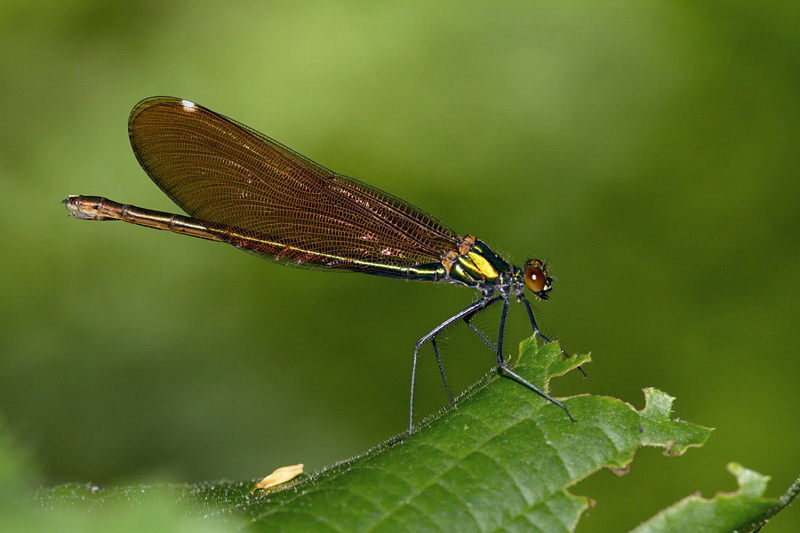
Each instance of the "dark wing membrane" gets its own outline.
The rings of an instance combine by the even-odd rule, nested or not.
[[[129,121],[129,134],[136,157],[149,176],[176,204],[193,217],[219,225],[226,231],[246,238],[228,240],[268,259],[310,267],[337,268],[379,273],[384,267],[397,269],[438,262],[444,252],[456,249],[461,239],[451,230],[429,214],[398,198],[366,184],[331,171],[254,130],[191,102],[170,97],[154,97],[142,101],[133,109]]]

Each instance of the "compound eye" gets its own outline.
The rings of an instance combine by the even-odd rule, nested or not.
[[[526,263],[524,273],[524,282],[527,288],[535,294],[538,294],[549,290],[549,280],[541,262],[541,261],[535,259]]]

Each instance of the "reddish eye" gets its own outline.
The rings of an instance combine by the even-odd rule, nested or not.
[[[543,294],[539,294],[550,290],[550,281],[541,261],[534,259],[529,261],[525,264],[524,277],[524,282],[527,288],[537,295],[544,296]]]

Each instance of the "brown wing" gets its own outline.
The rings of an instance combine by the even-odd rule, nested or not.
[[[384,264],[402,268],[439,261],[443,253],[457,248],[461,238],[434,217],[404,201],[369,185],[331,171],[249,127],[188,101],[170,97],[147,98],[135,106],[129,120],[129,134],[136,157],[149,176],[176,204],[193,217],[221,225],[248,238],[251,245],[235,242],[268,259],[311,267],[372,271]]]

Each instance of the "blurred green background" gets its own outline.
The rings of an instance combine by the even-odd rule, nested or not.
[[[330,168],[380,187],[431,212],[458,232],[475,234],[518,264],[530,256],[547,258],[557,279],[551,301],[538,304],[540,325],[572,351],[593,352],[587,380],[572,374],[553,383],[555,394],[609,394],[643,406],[641,387],[656,386],[677,397],[677,417],[717,428],[707,446],[674,460],[643,449],[624,478],[603,471],[574,489],[597,500],[580,531],[623,530],[691,492],[735,489],[723,466],[732,460],[773,477],[770,496],[781,494],[799,471],[797,399],[800,152],[800,8],[796,2],[338,2],[104,2],[62,1],[0,3],[0,182],[3,194],[0,281],[0,412],[16,439],[32,452],[42,485],[77,480],[111,485],[150,475],[179,481],[255,478],[285,464],[304,462],[310,471],[358,453],[404,429],[413,343],[476,296],[467,289],[349,274],[330,274],[280,267],[223,246],[126,225],[77,222],[58,202],[69,194],[94,194],[163,211],[176,209],[139,168],[127,140],[126,121],[132,105],[150,95],[185,97],[254,127]],[[442,346],[453,381],[461,388],[492,367],[492,357],[463,326],[452,328]],[[429,414],[447,401],[429,351],[421,380],[421,412]],[[527,335],[522,308],[514,306],[508,351]],[[800,521],[796,508],[775,519],[770,531],[797,531]],[[493,331],[497,312],[478,322]]]

